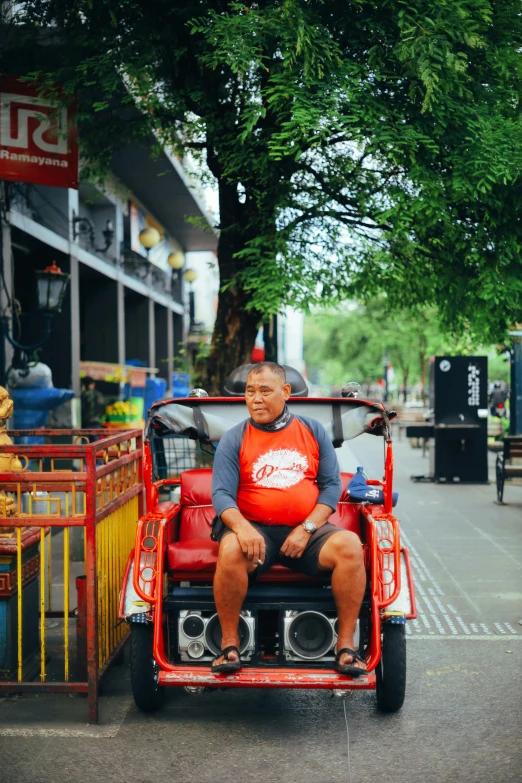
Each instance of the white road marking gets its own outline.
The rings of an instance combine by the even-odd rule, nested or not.
[[[15,737],[43,737],[92,738],[97,739],[112,738],[116,736],[122,725],[133,703],[132,697],[126,697],[115,711],[112,707],[112,721],[106,724],[90,725],[77,722],[69,727],[62,725],[66,722],[62,718],[58,720],[59,726],[52,726],[52,718],[48,719],[51,725],[45,726],[43,718],[38,727],[31,725],[27,727],[21,725],[16,727],[0,725],[0,736]],[[9,712],[5,719],[9,720]],[[113,713],[117,712],[117,717]]]
[[[501,636],[481,634],[475,635],[475,634],[451,636],[442,637],[434,635],[424,635],[409,637],[411,641],[461,641],[465,640],[470,641],[487,641],[491,642],[496,641],[501,641],[504,643],[507,641],[522,641],[522,635],[509,635]]]
[[[410,638],[448,638],[447,625],[452,638],[489,638],[493,637],[507,639],[509,633],[519,638],[518,630],[508,623],[497,622],[489,625],[478,621],[466,623],[452,604],[444,604],[443,599],[445,594],[440,586],[433,578],[428,568],[416,549],[411,543],[406,535],[401,531],[402,542],[409,548],[417,599],[417,610],[419,619],[414,621],[413,627],[416,634],[410,633]],[[430,546],[430,554],[432,554],[479,617],[482,613],[479,608],[449,571],[440,557]],[[435,624],[435,630],[431,630],[431,623]]]
[[[55,728],[25,728],[21,727],[17,728],[0,728],[0,736],[17,737],[57,737],[80,738],[84,737],[93,738],[112,738],[116,736],[122,724],[110,724],[104,727],[99,727],[98,731],[94,731],[95,727],[86,726],[85,729],[71,729],[65,728],[61,729]]]
[[[480,610],[479,608],[449,570],[437,552],[425,542],[429,549],[431,554],[433,555],[439,564],[469,603],[478,614],[480,614]],[[437,585],[439,595],[444,594]],[[404,538],[404,536],[401,530],[401,537]]]

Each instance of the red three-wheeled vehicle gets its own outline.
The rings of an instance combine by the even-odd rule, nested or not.
[[[284,688],[329,689],[333,691],[375,690],[379,709],[390,712],[400,709],[404,701],[406,677],[406,622],[416,616],[414,593],[408,551],[401,545],[399,523],[393,512],[393,460],[390,419],[393,414],[380,402],[355,398],[290,398],[290,411],[320,420],[336,445],[344,492],[330,522],[359,535],[364,549],[368,583],[357,626],[356,641],[369,673],[352,679],[333,670],[336,640],[336,611],[328,579],[313,579],[276,564],[249,588],[240,619],[240,646],[243,669],[230,675],[212,674],[209,664],[221,647],[221,631],[213,599],[212,583],[219,545],[209,538],[214,515],[211,494],[212,465],[215,449],[224,432],[249,416],[243,398],[188,398],[157,403],[151,408],[146,434],[144,466],[147,512],[138,522],[134,550],[130,553],[120,600],[120,617],[130,625],[132,690],[137,706],[146,712],[160,708],[167,687],[183,687],[194,693],[216,688]],[[355,502],[347,489],[357,467],[349,441],[357,436],[384,438],[384,477],[366,480],[379,502]]]

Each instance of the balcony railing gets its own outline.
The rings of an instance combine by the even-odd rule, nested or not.
[[[175,296],[175,292],[171,273],[167,273],[144,258],[127,250],[122,259],[122,268],[126,274],[137,279],[157,291],[167,296]]]

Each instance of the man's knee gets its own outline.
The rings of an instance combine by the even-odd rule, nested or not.
[[[219,548],[218,563],[220,567],[231,568],[238,568],[242,566],[247,567],[249,561],[243,553],[237,537],[234,533],[227,533],[221,540]]]
[[[354,532],[348,531],[341,531],[331,536],[326,543],[321,553],[328,562],[328,566],[332,568],[342,564],[349,564],[353,566],[358,566],[364,563],[362,544],[359,538]]]

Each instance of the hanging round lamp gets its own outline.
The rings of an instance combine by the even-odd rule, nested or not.
[[[160,232],[151,225],[139,232],[139,240],[142,245],[145,249],[149,250],[154,247],[160,242],[161,238]]]
[[[197,280],[198,276],[197,272],[193,269],[188,268],[184,273],[183,276],[185,280],[189,283],[193,283]]]
[[[185,263],[185,259],[183,253],[179,251],[177,251],[169,254],[167,261],[169,265],[172,269],[176,271],[182,269]]]

